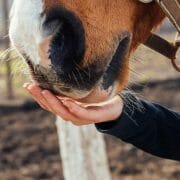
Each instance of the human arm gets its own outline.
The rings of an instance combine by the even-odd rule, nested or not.
[[[49,92],[50,91],[43,90],[36,86],[25,87],[39,103],[43,108],[57,115],[61,116],[64,120],[69,121],[76,125],[84,125],[96,123],[96,126],[99,131],[105,133],[110,134],[119,138],[126,142],[130,143],[139,148],[154,155],[169,159],[180,160],[180,114],[169,110],[159,105],[154,104],[150,103],[140,100],[143,109],[135,108],[133,112],[131,108],[125,105],[125,107],[122,99],[118,96],[107,102],[94,106],[90,106],[84,105],[69,99],[59,99]]]
[[[174,112],[157,104],[150,103],[142,100],[139,100],[143,107],[143,111],[137,108],[132,113],[130,107],[124,107],[123,112],[119,118],[115,122],[103,123],[96,124],[97,129],[101,132],[115,136],[128,143],[132,144],[137,147],[151,154],[164,158],[175,160],[180,160],[180,113]]]

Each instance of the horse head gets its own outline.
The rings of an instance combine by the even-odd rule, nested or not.
[[[148,4],[144,4],[136,0],[30,0],[26,1],[22,0],[15,0],[12,8],[10,26],[10,36],[12,43],[27,62],[30,68],[33,79],[42,87],[50,90],[55,93],[78,99],[86,97],[97,89],[101,89],[107,91],[108,96],[111,97],[117,94],[127,85],[129,68],[129,58],[132,52],[137,48],[139,44],[146,40],[152,30],[164,19],[164,15],[161,9],[153,2]]]

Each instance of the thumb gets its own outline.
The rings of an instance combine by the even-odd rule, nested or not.
[[[85,105],[85,107],[84,108],[82,104],[80,105],[74,102],[70,101],[64,101],[63,104],[68,108],[70,112],[76,116],[78,118],[97,123],[100,122],[109,121],[117,119],[120,115],[122,113],[123,105],[122,99],[119,97],[114,97],[114,98],[106,102],[95,104]]]

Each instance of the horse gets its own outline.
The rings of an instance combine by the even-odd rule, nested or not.
[[[148,38],[151,32],[159,26],[166,16],[156,2],[144,3],[137,0],[29,0],[25,2],[24,0],[14,0],[10,17],[10,28],[9,33],[12,44],[28,64],[33,79],[40,86],[51,91],[55,94],[69,97],[80,100],[89,96],[95,92],[101,90],[107,92],[107,98],[110,98],[118,94],[127,86],[129,77],[129,65],[130,57],[138,46]]]

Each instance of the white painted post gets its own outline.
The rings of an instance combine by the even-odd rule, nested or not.
[[[89,126],[77,127],[69,123],[65,122],[60,118],[58,116],[56,123],[58,132],[60,149],[63,167],[63,171],[65,180],[111,180],[110,172],[109,170],[105,147],[105,143],[102,134],[98,133],[94,126]]]

